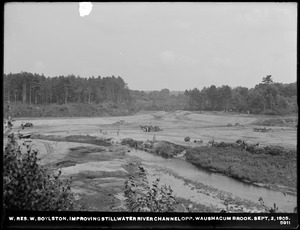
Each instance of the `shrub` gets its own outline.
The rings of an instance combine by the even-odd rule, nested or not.
[[[184,138],[184,140],[185,142],[189,142],[190,141],[190,137],[188,136]]]
[[[275,213],[277,212],[279,208],[277,207],[275,203],[274,203],[273,207],[270,207],[266,206],[265,202],[264,202],[262,197],[260,197],[258,201],[260,202],[260,203],[264,208],[267,214],[268,213]]]
[[[146,176],[145,170],[143,167],[139,167],[138,179],[131,175],[130,179],[125,182],[125,193],[126,201],[125,199],[127,211],[132,212],[172,212],[176,211],[175,205],[176,201],[172,194],[172,189],[165,185],[160,187],[158,184],[160,179],[157,179],[153,182],[151,187]]]
[[[142,144],[142,141],[137,141],[131,138],[124,138],[126,139],[122,139],[121,144],[124,145],[128,145],[129,147],[133,147],[138,148],[138,146]]]
[[[157,154],[167,158],[173,157],[174,153],[174,149],[172,145],[168,143],[164,142],[160,142],[159,144],[155,146],[155,151]]]
[[[267,154],[274,155],[283,155],[284,151],[285,152],[284,148],[283,148],[279,146],[267,146],[263,149],[265,150]]]
[[[71,180],[68,180],[64,183],[59,180],[60,171],[57,175],[52,175],[48,170],[37,163],[37,152],[28,148],[26,153],[21,153],[20,149],[14,137],[10,137],[4,151],[3,162],[3,205],[5,209],[16,210],[48,211],[73,210],[73,197],[70,191],[70,186]]]

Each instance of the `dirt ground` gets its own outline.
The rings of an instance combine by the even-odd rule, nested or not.
[[[272,126],[270,132],[263,133],[261,132],[254,132],[253,128],[261,126],[252,125],[257,119],[268,118],[272,116],[234,115],[225,113],[213,114],[201,114],[184,111],[177,111],[175,112],[153,112],[141,113],[133,116],[115,117],[85,118],[52,118],[18,119],[15,123],[15,127],[20,127],[21,123],[29,121],[35,125],[31,128],[25,129],[24,132],[63,136],[70,135],[85,135],[111,137],[116,141],[126,138],[132,138],[136,140],[152,140],[154,135],[158,141],[163,140],[169,141],[175,143],[196,146],[200,144],[193,144],[193,140],[203,140],[204,144],[213,139],[218,142],[222,141],[226,142],[233,141],[240,139],[250,143],[259,143],[263,145],[279,145],[283,147],[296,149],[297,139],[297,127],[290,127]],[[156,132],[142,132],[139,125],[157,125],[164,130]],[[124,124],[119,126],[113,123],[124,119]],[[184,142],[185,136],[190,136],[191,143]],[[227,124],[234,125],[228,128]],[[241,125],[235,126],[236,122]],[[119,128],[119,136],[117,133]]]
[[[202,114],[185,111],[162,112],[149,112],[139,113],[133,116],[88,118],[41,118],[27,119],[17,118],[14,124],[13,132],[37,134],[49,135],[59,137],[64,137],[72,135],[87,135],[110,139],[113,145],[107,147],[80,143],[52,141],[32,139],[32,148],[38,149],[41,163],[55,169],[62,168],[62,177],[72,177],[72,190],[75,195],[77,210],[100,211],[115,211],[124,208],[124,183],[129,175],[136,170],[136,167],[142,162],[137,158],[126,155],[128,148],[119,144],[123,138],[132,138],[136,140],[165,140],[176,144],[193,146],[206,145],[209,140],[232,142],[240,139],[250,143],[260,143],[260,145],[277,145],[287,148],[296,149],[297,139],[297,127],[293,126],[286,127],[272,126],[270,132],[263,133],[252,131],[258,125],[251,125],[258,119],[267,119],[267,116],[259,116],[222,113],[206,113]],[[208,211],[219,211],[226,208],[225,201],[232,200],[229,193],[217,191],[211,188],[189,182],[189,189],[182,193],[193,193],[195,199],[188,201],[196,206],[199,200],[205,201],[204,205]],[[262,209],[256,204],[235,198],[230,207],[235,213],[244,211],[255,212]],[[145,132],[141,130],[140,125],[158,125],[163,131],[157,132]],[[150,177],[154,178],[161,168],[146,166]],[[20,124],[30,122],[34,124],[33,128],[20,129]],[[173,173],[164,173],[164,180],[168,182],[168,178],[174,178],[169,181],[175,181]],[[186,185],[184,179],[180,178],[173,186]],[[190,142],[183,141],[186,136],[191,138]],[[202,144],[192,142],[195,140],[203,140]],[[122,125],[116,123],[121,120],[125,120]],[[184,194],[177,195],[184,198]]]

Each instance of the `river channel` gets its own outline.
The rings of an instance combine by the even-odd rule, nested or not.
[[[292,212],[297,205],[297,197],[268,189],[268,188],[261,187],[242,182],[232,178],[222,175],[218,173],[214,173],[196,166],[184,160],[175,158],[166,159],[159,156],[154,155],[144,151],[133,149],[127,153],[128,155],[138,157],[142,159],[142,163],[146,165],[154,166],[170,170],[181,177],[188,179],[192,181],[201,183],[223,191],[231,193],[235,196],[258,203],[259,198],[262,197],[266,205],[272,208],[275,202],[280,212]]]

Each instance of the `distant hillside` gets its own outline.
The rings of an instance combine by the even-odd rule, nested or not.
[[[19,103],[10,103],[8,106],[7,102],[4,106],[4,117],[10,116],[13,117],[93,117],[100,116],[98,117],[113,116],[120,116],[129,115],[134,112],[124,103],[119,104],[113,103],[104,103],[100,104],[90,103],[91,104],[85,103],[70,103],[61,105],[53,104],[45,106],[46,105],[31,105]]]

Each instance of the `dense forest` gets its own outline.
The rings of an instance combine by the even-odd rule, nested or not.
[[[118,103],[129,100],[129,90],[124,80],[120,77],[110,76],[112,77],[83,78],[73,75],[53,77],[53,78],[43,76],[45,75],[34,74],[26,72],[22,72],[20,73],[4,75],[4,90],[5,94],[4,97],[6,102],[13,102],[22,101],[22,103],[35,104],[43,104],[45,105],[54,103],[58,104],[77,103],[89,103],[93,102],[98,103],[105,101],[113,101]]]
[[[230,86],[226,85],[219,87],[212,85],[201,90],[197,88],[174,94],[168,89],[146,92],[138,90],[130,90],[125,82],[120,76],[98,77],[85,78],[73,75],[64,76],[48,77],[42,75],[25,72],[17,73],[4,74],[4,104],[12,106],[15,105],[37,105],[42,106],[57,105],[80,104],[89,104],[95,106],[105,103],[112,103],[115,109],[120,105],[125,105],[128,110],[135,112],[142,110],[165,110],[163,111],[178,110],[209,111],[231,111],[244,113],[278,115],[296,113],[298,112],[297,97],[297,82],[288,84],[278,83],[273,82],[271,74],[262,78],[262,82],[258,83],[254,88],[240,87],[231,88]]]

